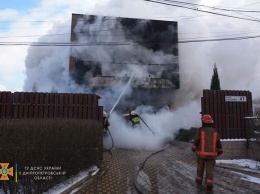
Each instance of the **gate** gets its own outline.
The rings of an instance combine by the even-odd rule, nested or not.
[[[236,139],[247,138],[247,131],[249,127],[248,124],[244,118],[246,117],[250,117],[253,115],[252,104],[252,96],[251,92],[247,91],[227,90],[203,90],[203,96],[201,99],[201,114],[210,114],[214,121],[214,126],[218,131],[220,135],[221,139]]]

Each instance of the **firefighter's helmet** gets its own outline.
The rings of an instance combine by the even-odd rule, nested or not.
[[[107,115],[106,111],[103,111],[103,117],[107,117]]]
[[[133,115],[137,115],[138,114],[134,111],[130,111],[132,112],[129,114]]]
[[[211,116],[207,114],[206,114],[202,116],[202,121],[205,123],[209,123],[207,124],[213,123],[214,123],[214,122]]]

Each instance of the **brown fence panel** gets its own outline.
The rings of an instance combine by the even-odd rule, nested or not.
[[[15,92],[14,95],[14,119],[22,118],[23,112],[23,104],[21,103],[23,100],[23,93],[21,93]]]
[[[74,118],[79,118],[79,95],[75,95],[74,98]]]
[[[28,99],[29,97],[28,102],[28,117],[30,118],[34,118],[34,112],[35,108],[34,105],[34,101],[35,95],[32,93],[28,93]]]
[[[33,118],[39,118],[39,104],[38,106],[40,99],[40,94],[39,93],[35,93],[34,96],[34,103],[33,101],[34,107],[34,113]]]
[[[63,117],[65,118],[69,118],[69,94],[64,94],[64,113]]]
[[[60,104],[58,96],[60,94],[55,93],[53,97],[53,105],[52,103],[53,111],[53,117],[55,118],[59,118],[59,109],[58,108]]]
[[[84,95],[80,94],[78,96],[78,104],[79,102],[78,111],[78,117],[79,119],[83,119],[83,96]]]
[[[98,97],[97,96],[92,94],[92,104],[91,102],[92,106],[92,112],[93,118],[91,119],[96,120],[98,120],[98,109],[94,107],[97,107],[98,105]]]
[[[44,118],[44,104],[45,94],[44,93],[40,93],[39,98],[39,102],[38,106],[39,112],[38,118]]]
[[[54,118],[54,108],[53,110],[54,106],[53,107],[54,103],[54,93],[50,93],[49,95],[48,108],[48,118]]]
[[[74,98],[73,94],[69,94],[68,99],[68,118],[72,118],[73,112],[73,102],[74,104],[73,100],[73,96]]]
[[[42,97],[43,101],[41,105],[40,104],[43,116],[43,118],[48,118],[48,103],[47,105],[49,98],[49,97],[47,93],[42,93]]]
[[[20,104],[23,104],[24,110],[23,111],[22,118],[28,118],[29,116],[29,96],[28,98],[29,94],[28,93],[24,93],[23,96],[23,103]]]
[[[83,98],[83,119],[87,119],[88,117],[88,96],[84,95]]]
[[[59,105],[58,109],[60,111],[58,111],[59,113],[58,117],[60,118],[64,118],[65,112],[65,103],[64,94],[59,94]]]
[[[217,112],[218,114],[216,115],[217,127],[219,130],[220,132],[220,128],[222,132],[223,131],[222,128],[222,122],[220,122],[221,120],[222,115],[220,114],[221,110],[221,103],[222,105],[221,101],[221,97],[222,93],[218,94],[216,92],[216,98],[217,104],[216,102]]]
[[[246,103],[243,105],[247,108],[244,109],[246,110],[245,113],[247,113],[242,115],[243,117],[253,116],[253,112],[252,99],[252,93],[247,93],[247,95],[248,103]],[[250,127],[248,122],[244,121],[246,120],[244,118],[243,120],[243,125],[242,125],[244,130],[242,132],[243,136],[247,136],[247,129],[249,129],[249,127]]]
[[[94,94],[79,94],[57,93],[41,93],[17,92],[13,93],[9,92],[0,92],[0,119],[5,118],[15,119],[26,118],[69,118],[88,119],[101,121],[103,108],[98,106],[98,101],[99,97]]]
[[[66,178],[91,165],[96,164],[100,164],[100,158],[102,157],[103,143],[103,131],[102,127],[103,111],[103,107],[98,105],[98,96],[94,94],[76,94],[54,93],[41,93],[17,92],[13,93],[9,92],[0,92],[0,119],[9,119],[9,122],[0,122],[0,129],[3,129],[3,138],[1,138],[8,154],[2,154],[0,156],[3,161],[14,162],[18,161],[19,165],[24,164],[37,164],[37,161],[40,162],[40,166],[50,164],[54,166],[60,162],[61,169],[68,169],[69,173],[66,172]],[[25,177],[25,183],[30,182],[37,190],[39,181],[33,182],[33,179]],[[63,118],[67,122],[58,122],[54,118]],[[73,161],[67,161],[68,158],[73,158]],[[93,121],[83,121],[91,118]],[[46,190],[46,184],[44,183],[42,185]],[[38,120],[34,119],[25,119],[28,118],[39,118]],[[75,118],[82,120],[80,121],[75,121]],[[28,122],[27,127],[23,124]],[[47,144],[45,140],[50,140]],[[27,193],[33,193],[29,191]]]
[[[203,96],[201,99],[201,110],[202,114],[209,114],[213,117],[214,121],[214,126],[219,132],[221,139],[236,138],[246,138],[246,131],[248,127],[244,119],[242,118],[254,115],[253,114],[252,107],[252,97],[251,92],[247,91],[227,90],[203,90]],[[240,97],[246,97],[246,101],[244,100],[237,100],[231,99],[233,100],[226,101],[226,96],[230,96],[236,99]]]
[[[13,118],[16,119],[18,118],[18,93],[14,93],[13,96],[13,102],[14,102],[12,106],[13,108]]]
[[[1,92],[0,95],[0,118],[10,118],[12,117],[11,112],[12,114],[12,105],[11,107],[12,101],[12,93],[10,92]]]
[[[223,101],[221,100],[225,98],[225,92],[221,90],[220,93],[219,104],[220,102],[220,108],[218,113],[219,115],[218,119],[219,119],[220,126],[218,130],[220,134],[221,137],[223,137],[225,132],[225,130],[224,130],[226,126],[226,120],[225,113],[224,115],[222,110],[225,110],[225,105]]]
[[[98,106],[98,115],[104,115],[103,114],[103,107],[102,106]],[[99,119],[97,119],[101,122],[103,122],[103,120],[102,116],[99,116]]]
[[[87,112],[87,114],[88,115],[87,119],[91,119],[91,121],[93,117],[92,112],[92,104],[90,103],[92,99],[92,98],[89,94],[87,102],[88,107]]]

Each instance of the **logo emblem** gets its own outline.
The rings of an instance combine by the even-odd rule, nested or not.
[[[8,175],[13,176],[13,167],[9,168],[8,169],[9,163],[0,163],[0,167],[1,165],[0,170],[0,180],[9,180],[9,179]]]

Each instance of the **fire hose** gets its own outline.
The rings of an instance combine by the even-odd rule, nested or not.
[[[149,127],[143,119],[139,116],[139,117],[147,127],[153,134],[155,134],[153,130]]]
[[[109,130],[109,129],[107,130],[111,139],[112,144],[111,147],[112,148],[107,149],[103,149],[103,152],[108,152],[110,155],[110,159],[109,163],[105,169],[103,171],[98,178],[97,184],[96,187],[96,192],[94,193],[98,194],[99,192],[99,186],[102,178],[104,174],[108,171],[112,164],[113,160],[113,155],[111,151],[113,149],[114,145],[113,137],[112,136]]]
[[[146,158],[144,161],[145,162],[140,163],[140,165],[138,166],[135,178],[134,185],[138,193],[143,194],[143,193],[139,187],[138,184],[137,179],[139,175],[142,171],[144,167],[144,166],[148,159],[149,159],[153,156],[161,152],[162,152],[167,149],[174,145],[185,135],[187,134],[184,134],[182,135],[177,139],[171,142],[169,146],[166,147],[151,154],[147,157]]]

